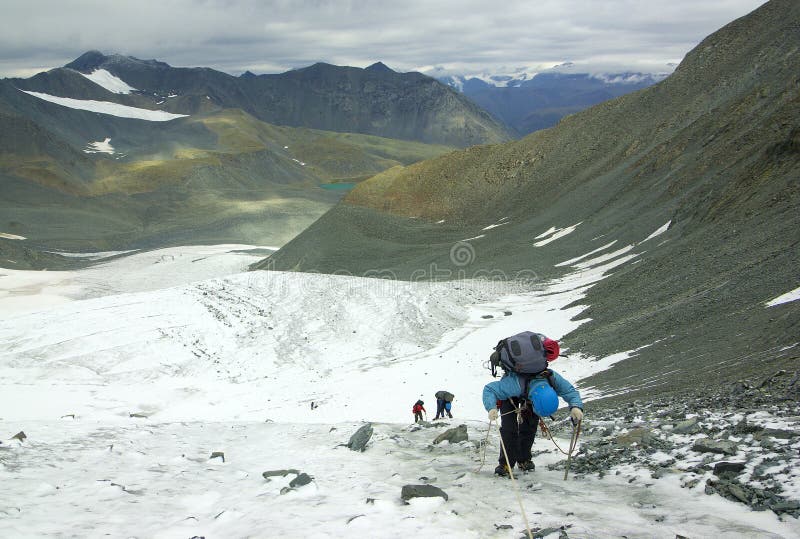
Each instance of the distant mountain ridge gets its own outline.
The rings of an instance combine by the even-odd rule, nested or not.
[[[548,279],[587,267],[612,275],[582,292],[574,305],[591,305],[579,315],[586,322],[563,340],[571,353],[580,351],[598,358],[621,352],[627,359],[583,383],[628,401],[664,392],[678,398],[687,392],[702,394],[707,387],[736,392],[748,379],[757,384],[773,373],[800,372],[797,338],[800,321],[800,300],[770,306],[773,299],[797,290],[800,261],[800,188],[800,104],[797,91],[797,67],[800,63],[800,4],[792,0],[771,0],[750,14],[723,27],[694,48],[671,76],[659,83],[567,117],[556,126],[504,145],[473,147],[409,166],[393,168],[364,182],[311,227],[254,268],[345,272],[416,280],[464,277]]]
[[[667,73],[657,74],[629,72],[615,73],[571,73],[560,71],[546,71],[541,73],[509,75],[487,75],[479,78],[447,76],[439,80],[459,90],[472,100],[511,128],[520,136],[556,125],[564,116],[578,112],[598,103],[653,85],[666,77]]]
[[[97,70],[105,70],[139,90],[126,101],[137,101],[139,106],[153,109],[158,101],[170,99],[161,105],[170,112],[192,114],[217,108],[239,108],[261,120],[273,124],[371,135],[460,147],[511,140],[512,135],[503,125],[462,95],[432,78],[419,73],[396,73],[380,61],[365,69],[320,63],[279,74],[233,76],[208,68],[176,68],[158,60],[145,60],[123,55],[105,55],[97,51],[89,51],[65,66],[16,83],[28,90],[47,91],[62,95],[75,93],[78,89],[64,70],[88,74]],[[116,102],[125,103],[126,99],[119,96],[113,98]],[[92,94],[92,90],[81,88],[82,92]]]

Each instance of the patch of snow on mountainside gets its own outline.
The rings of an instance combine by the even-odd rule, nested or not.
[[[83,76],[109,91],[113,93],[122,94],[128,94],[138,89],[132,87],[119,78],[104,69],[95,69],[91,74],[79,73]]]
[[[766,303],[767,307],[771,307],[785,303],[800,300],[800,287],[799,287],[792,290],[773,299]]]
[[[170,121],[179,118],[185,117],[188,115],[170,113],[165,111],[144,109],[119,104],[111,102],[90,100],[83,100],[54,96],[40,92],[28,91],[23,92],[37,98],[69,108],[110,115],[119,117],[159,122]]]
[[[670,220],[655,231],[642,241],[647,241],[664,233],[668,230],[670,225],[671,225],[671,220]]]
[[[86,153],[106,153],[112,155],[115,153],[114,147],[110,143],[111,138],[105,138],[104,141],[100,141],[92,142],[88,143],[86,147],[83,151]]]
[[[558,228],[552,227],[545,232],[535,237],[534,239],[541,239],[537,242],[534,242],[533,246],[540,247],[567,235],[573,232],[582,222],[563,228]]]
[[[581,260],[610,247],[617,243],[617,240],[615,240],[601,247],[595,249],[583,255],[555,264],[555,267],[569,266]]]

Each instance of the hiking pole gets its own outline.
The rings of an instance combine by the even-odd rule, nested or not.
[[[566,464],[565,468],[564,481],[566,481],[568,476],[569,471],[571,462],[571,457],[577,443],[578,438],[580,431],[582,420],[579,420],[574,427]]]

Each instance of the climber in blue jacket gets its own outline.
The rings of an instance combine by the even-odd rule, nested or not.
[[[533,375],[520,374],[514,371],[513,355],[509,349],[493,353],[491,359],[495,366],[501,366],[504,372],[501,379],[485,385],[482,396],[483,403],[491,422],[501,417],[501,438],[508,454],[508,463],[501,448],[499,460],[495,473],[500,476],[508,476],[515,463],[521,471],[531,471],[536,468],[531,459],[531,451],[540,418],[552,415],[559,407],[559,397],[563,398],[570,407],[570,415],[574,424],[583,419],[583,404],[578,390],[569,382],[553,370],[547,368]],[[558,357],[560,351],[558,342],[537,334],[544,346],[542,353],[546,358],[545,366]],[[528,337],[528,331],[524,335]]]

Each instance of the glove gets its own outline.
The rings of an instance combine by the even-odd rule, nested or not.
[[[489,410],[488,415],[490,421],[496,421],[498,418],[498,414],[499,416],[498,410],[495,408],[491,408],[493,409]]]
[[[570,412],[571,420],[573,424],[574,425],[581,421],[583,417],[583,412],[580,408],[574,407],[573,407]]]

